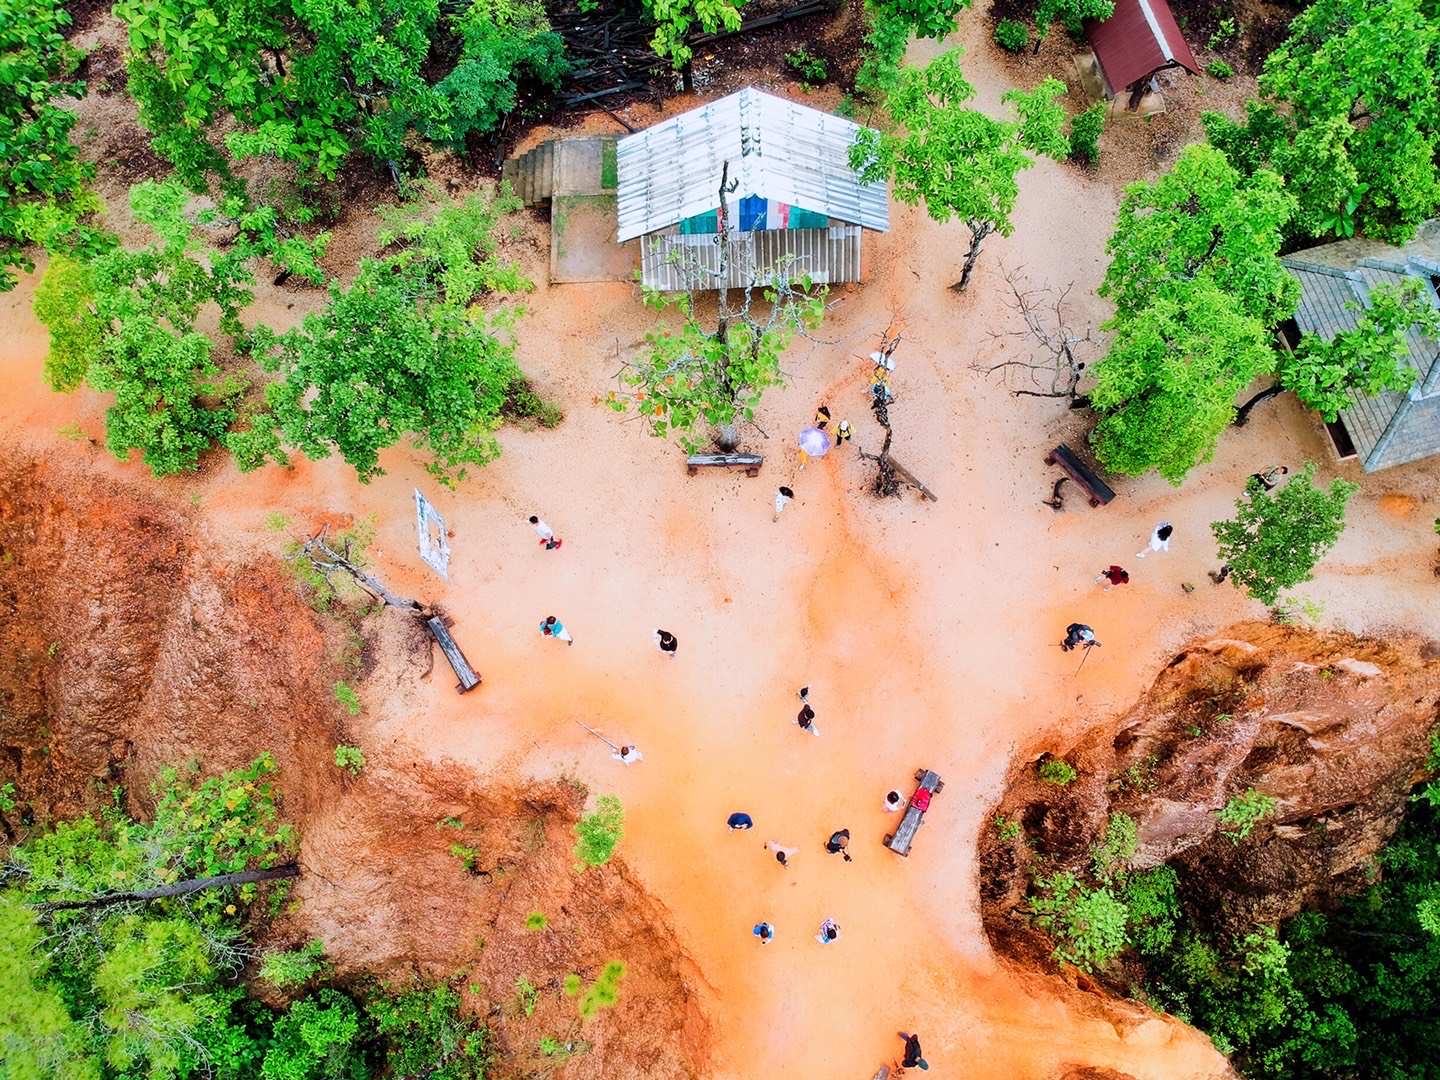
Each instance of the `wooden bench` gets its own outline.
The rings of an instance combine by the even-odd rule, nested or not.
[[[702,467],[744,468],[746,475],[750,477],[758,476],[763,460],[763,456],[754,454],[696,454],[687,456],[687,474],[693,476]]]
[[[1047,465],[1058,465],[1088,496],[1089,504],[1092,508],[1107,504],[1115,498],[1115,493],[1105,482],[1096,471],[1089,466],[1066,444],[1061,443],[1044,458]]]
[[[445,620],[437,615],[426,620],[425,626],[444,654],[459,681],[456,686],[457,691],[463,694],[479,685],[482,679],[472,668],[450,633]]]

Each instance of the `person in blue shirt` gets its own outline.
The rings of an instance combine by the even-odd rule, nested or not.
[[[762,945],[770,943],[774,936],[774,928],[772,924],[763,921],[752,927],[752,935],[760,939]]]
[[[727,820],[728,827],[733,830],[745,830],[753,827],[753,821],[751,817],[748,813],[740,812],[735,812],[730,814]]]

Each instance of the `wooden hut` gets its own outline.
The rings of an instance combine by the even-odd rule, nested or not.
[[[1106,96],[1112,98],[1124,91],[1130,92],[1127,108],[1136,109],[1158,71],[1179,67],[1193,74],[1200,73],[1197,62],[1165,0],[1115,0],[1114,11],[1109,19],[1087,23],[1087,34],[1105,85]]]

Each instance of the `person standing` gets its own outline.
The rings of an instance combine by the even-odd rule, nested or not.
[[[569,645],[573,646],[573,639],[564,625],[554,615],[546,617],[539,625],[539,632],[544,636],[563,641]]]
[[[891,790],[886,795],[884,799],[884,809],[888,812],[895,812],[901,809],[904,805],[904,801],[900,793],[895,790]]]
[[[839,423],[835,432],[835,446],[837,448],[850,441],[853,437],[853,431],[848,420],[842,419]]]
[[[833,918],[826,918],[822,923],[816,936],[816,940],[823,944],[828,944],[838,940],[840,933],[840,928]]]
[[[917,1035],[911,1033],[899,1032],[900,1037],[905,1040],[905,1044],[901,1067],[906,1068],[918,1067],[923,1071],[928,1071],[929,1066],[923,1057],[920,1042]]]
[[[1137,558],[1145,558],[1148,554],[1156,552],[1168,552],[1171,538],[1173,531],[1173,526],[1167,521],[1162,521],[1157,524],[1150,537],[1147,548],[1137,553]]]
[[[624,764],[629,765],[643,760],[643,754],[634,745],[624,745],[611,754],[612,759],[619,761]]]
[[[744,812],[732,812],[727,819],[727,825],[731,830],[738,831],[748,830],[753,827],[753,820],[749,814]]]
[[[678,650],[678,638],[667,630],[657,629],[654,634],[658,649],[670,658],[674,659]]]
[[[829,853],[842,855],[844,861],[849,862],[853,861],[847,850],[850,839],[850,831],[847,827],[832,833],[825,845],[825,850]]]
[[[780,486],[777,491],[774,503],[774,513],[772,517],[772,522],[778,521],[779,516],[785,507],[794,497],[794,493],[792,489],[787,486]]]
[[[1068,652],[1080,646],[1089,647],[1100,644],[1095,638],[1094,631],[1086,624],[1072,623],[1066,627],[1066,636],[1060,646],[1062,650]]]
[[[802,730],[817,737],[819,736],[818,728],[813,723],[816,714],[812,706],[806,702],[798,713],[795,721]]]
[[[1251,474],[1249,478],[1258,482],[1267,492],[1273,489],[1278,483],[1276,477],[1288,475],[1289,470],[1287,466],[1281,465],[1271,467],[1263,472]]]
[[[1104,591],[1109,591],[1115,586],[1126,584],[1131,579],[1127,571],[1118,565],[1112,564],[1107,568],[1101,571],[1095,579],[1097,583],[1102,580],[1108,581]]]
[[[773,925],[766,920],[752,926],[752,935],[760,940],[762,945],[769,944],[773,939],[775,931]]]
[[[535,515],[531,515],[528,519],[530,523],[540,537],[540,545],[547,550],[554,550],[560,548],[563,542],[560,538],[557,538],[552,528],[545,522]]]
[[[777,841],[767,841],[764,845],[765,849],[773,853],[776,861],[783,867],[788,867],[791,858],[798,853],[798,849],[784,847]]]
[[[816,429],[826,430],[831,420],[831,413],[827,405],[821,404],[817,409],[813,425]]]

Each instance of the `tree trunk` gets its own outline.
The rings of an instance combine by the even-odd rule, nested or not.
[[[1246,426],[1251,410],[1260,403],[1284,392],[1285,388],[1281,384],[1277,383],[1259,392],[1237,410],[1235,417],[1232,422],[1233,426]]]
[[[184,881],[155,889],[108,894],[85,900],[49,902],[36,905],[36,910],[43,913],[65,910],[90,909],[128,901],[146,902],[185,895],[214,888],[298,877],[300,873],[299,863],[289,862],[269,869],[246,871]]]
[[[991,222],[967,222],[971,235],[971,240],[962,269],[962,274],[958,282],[951,286],[952,290],[963,293],[968,285],[985,240],[995,228]]]

